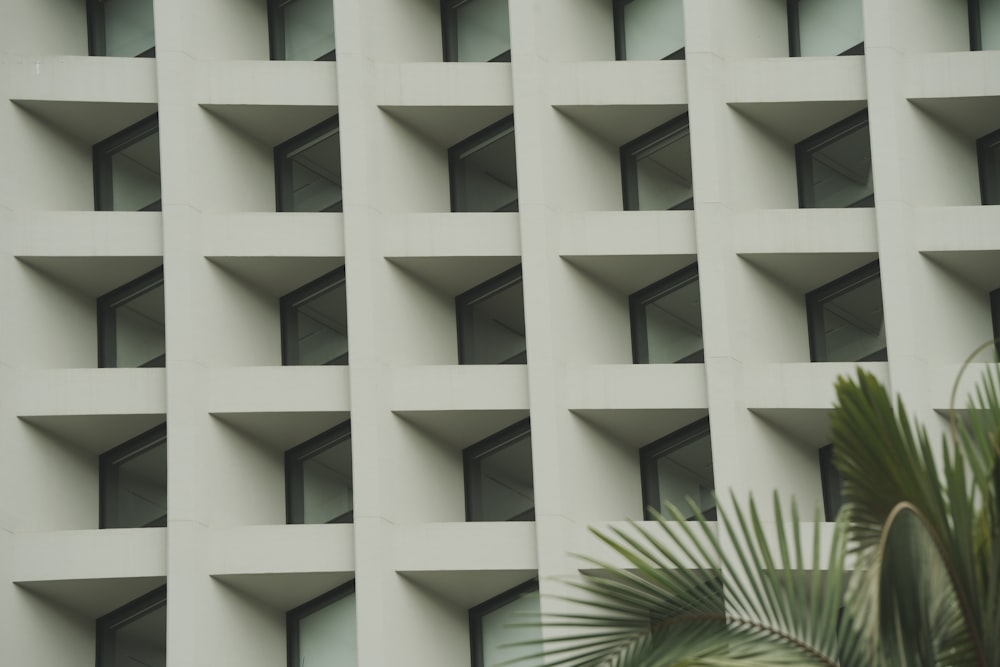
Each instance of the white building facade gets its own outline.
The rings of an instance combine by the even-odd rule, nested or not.
[[[612,558],[587,529],[644,519],[644,507],[689,497],[711,517],[718,497],[783,494],[818,516],[835,511],[836,483],[823,463],[834,380],[862,363],[939,433],[958,369],[972,350],[995,335],[1000,293],[1000,0],[0,0],[0,619],[0,664],[44,667],[233,665],[488,666],[503,661],[511,611],[539,607],[525,592],[553,593],[584,565],[573,554]]]

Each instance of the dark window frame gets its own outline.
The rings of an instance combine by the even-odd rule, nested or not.
[[[482,515],[481,494],[471,492],[479,486],[482,460],[494,453],[509,446],[526,435],[531,437],[530,416],[510,425],[463,449],[463,461],[466,522],[478,522],[484,519],[474,518]],[[505,521],[535,521],[535,508],[533,508]]]
[[[448,148],[449,183],[450,191],[450,203],[452,212],[466,212],[465,205],[465,195],[458,183],[458,166],[461,162],[462,154],[477,146],[481,148],[503,138],[510,132],[514,132],[514,116],[511,114],[478,131]],[[518,198],[512,203],[493,212],[518,212]]]
[[[878,259],[833,280],[809,292],[805,296],[809,338],[810,358],[811,362],[818,363],[826,362],[828,356],[825,337],[823,307],[826,302],[851,291],[873,280],[880,280],[880,266]],[[887,348],[882,348],[855,362],[887,361]]]
[[[474,0],[440,0],[441,11],[442,50],[444,62],[459,62],[458,57],[458,27],[457,8],[462,5]],[[511,62],[511,49],[508,50],[492,58],[489,62]]]
[[[994,340],[994,348],[998,360],[1000,360],[1000,288],[990,292],[989,296]]]
[[[625,6],[634,0],[613,0],[613,23],[615,47],[615,59],[618,61],[627,61],[627,44],[625,30],[625,23],[624,16]],[[685,60],[686,50],[683,46],[681,48],[661,58],[660,60]]]
[[[799,0],[787,0],[787,14],[789,45],[789,57],[801,57],[801,38],[799,26],[799,17],[798,4]],[[865,55],[864,41],[855,45],[836,55],[841,56]]]
[[[118,528],[117,511],[114,500],[117,496],[118,486],[117,469],[121,464],[140,456],[161,445],[167,445],[167,426],[164,422],[102,453],[99,457],[99,529]],[[166,527],[167,515],[166,514],[141,527]]]
[[[274,149],[274,163],[276,202],[276,212],[295,212],[291,207],[293,196],[292,162],[287,154],[321,138],[325,134],[339,133],[339,113],[330,117],[277,145]],[[321,212],[343,212],[343,199],[342,199]]]
[[[629,295],[629,307],[633,364],[650,364],[649,357],[647,323],[645,307],[651,302],[686,286],[699,279],[698,263],[694,262],[649,285]],[[672,363],[704,363],[704,340],[701,350]]]
[[[268,0],[267,6],[270,53],[270,61],[285,61],[285,22],[283,8],[298,0]],[[336,61],[336,48],[316,58],[313,62],[322,61]]]
[[[92,146],[92,157],[94,176],[94,201],[95,211],[113,211],[113,186],[112,157],[117,153],[153,135],[158,133],[158,113],[154,113],[108,137]],[[140,211],[162,211],[162,190],[161,198],[145,207]]]
[[[325,607],[355,594],[356,589],[355,581],[351,580],[304,603],[286,612],[286,646],[287,664],[291,666],[300,664],[300,633],[299,624],[303,619]]]
[[[163,267],[160,266],[98,297],[96,302],[98,335],[98,368],[117,368],[117,330],[115,313],[117,308],[146,293],[161,286],[165,289]],[[139,366],[145,368],[164,367],[166,357],[165,353]]]
[[[458,363],[462,365],[479,363],[469,360],[473,353],[469,346],[467,330],[471,329],[473,325],[473,307],[477,304],[486,300],[514,286],[518,283],[523,283],[523,276],[522,265],[519,264],[455,296],[458,355]],[[520,364],[527,364],[527,350],[523,359],[518,355],[502,362],[501,365]]]
[[[88,47],[88,55],[93,56],[106,56],[106,19],[103,0],[87,0],[86,4]],[[156,56],[155,45],[149,49],[132,57],[147,57],[151,58]],[[155,25],[154,27],[154,40],[155,38]]]
[[[707,435],[711,439],[710,421],[708,415],[682,427],[640,448],[639,452],[641,484],[641,491],[643,503],[643,520],[656,520],[650,508],[661,508],[658,472],[656,466],[657,461],[664,456],[682,448]],[[705,513],[705,520],[716,520],[716,508]]]
[[[866,108],[845,118],[797,143],[795,149],[797,184],[799,203],[799,208],[815,208],[815,194],[812,189],[813,169],[811,158],[813,152],[837,141],[869,125],[868,110]],[[874,206],[874,194],[870,194],[843,208],[866,208]],[[869,135],[869,156],[871,148]]]
[[[163,585],[139,597],[96,619],[96,667],[119,667],[113,663],[115,634],[120,629],[148,614],[156,611],[167,604],[167,586]]]
[[[1000,205],[1000,129],[981,137],[977,141],[977,152],[980,182],[981,201],[982,205]]]
[[[344,422],[290,449],[285,452],[285,478],[286,524],[304,524],[304,509],[302,497],[304,486],[303,463],[314,455],[341,445],[351,440],[351,424],[349,419]],[[325,522],[329,524],[342,523],[353,523],[353,509]],[[353,465],[351,473],[353,478]]]
[[[842,504],[842,480],[839,472],[833,464],[833,445],[829,444],[820,448],[818,453],[821,477],[824,517],[827,522],[835,521]]]
[[[527,594],[537,593],[539,589],[537,579],[532,578],[489,599],[468,609],[470,648],[472,660],[472,667],[485,667],[483,660],[483,651],[484,647],[482,621],[484,616],[502,608]]]
[[[305,284],[279,298],[279,310],[281,334],[282,366],[290,366],[299,365],[299,351],[296,344],[298,339],[298,323],[295,317],[296,307],[305,301],[314,297],[323,291],[337,287],[346,282],[346,264],[335,269]],[[321,365],[348,365],[348,353],[345,354]]]
[[[689,117],[687,111],[658,126],[621,146],[620,155],[622,178],[623,208],[626,212],[640,210],[638,186],[638,158],[657,149],[660,145],[685,133],[690,133]],[[667,210],[693,210],[693,197],[691,197]]]
[[[970,51],[982,51],[982,36],[981,13],[980,0],[968,0],[968,14],[970,37]]]

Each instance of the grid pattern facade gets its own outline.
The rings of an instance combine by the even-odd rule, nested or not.
[[[287,36],[275,61],[266,0],[152,0],[156,50],[136,58],[89,56],[85,0],[1,0],[0,10],[0,503],[0,665],[94,665],[98,619],[165,584],[167,665],[286,665],[286,613],[353,580],[358,665],[470,666],[469,610],[535,578],[544,596],[582,565],[571,553],[610,558],[586,528],[644,519],[639,449],[708,417],[711,444],[660,459],[709,467],[723,506],[731,494],[794,495],[806,514],[824,509],[820,462],[835,379],[856,364],[812,361],[807,295],[878,260],[886,361],[863,362],[936,431],[962,360],[994,333],[990,294],[1000,287],[1000,208],[983,203],[978,140],[1000,129],[1000,51],[972,51],[967,0],[862,0],[863,55],[790,56],[787,0],[683,0],[683,31],[671,31],[670,59],[616,61],[615,14],[622,4],[606,0],[509,0],[509,62],[443,62],[442,9],[438,0],[332,0],[336,48],[311,48],[325,60],[295,61]],[[858,207],[801,207],[796,145],[866,110],[873,200]],[[629,296],[695,263],[699,346],[681,363],[634,363]],[[286,452],[350,419],[349,501],[337,501],[337,523],[286,523]],[[529,474],[506,485],[533,506],[516,521],[468,521],[464,449],[530,419]],[[283,365],[282,297],[340,268],[347,346],[334,363]],[[102,454],[166,424],[165,497],[118,479],[117,487],[167,511],[139,527],[100,528]],[[687,113],[690,164],[669,169],[686,205],[675,210],[624,210],[621,147]],[[340,165],[328,166],[343,202],[306,212],[275,211],[275,148],[336,116]],[[516,176],[516,192],[499,192],[498,212],[455,212],[448,149],[512,115],[515,163],[497,167]],[[160,179],[131,212],[95,207],[95,145],[157,114],[158,164],[135,162]],[[160,302],[139,318],[163,333],[130,369],[98,367],[99,321],[98,299],[162,266]],[[476,311],[524,341],[487,363],[461,363],[455,297],[519,266],[523,314],[499,297]],[[851,172],[828,154],[822,167]],[[513,456],[480,464],[500,470]]]

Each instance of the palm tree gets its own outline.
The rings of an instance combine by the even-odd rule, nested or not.
[[[995,368],[984,378],[963,420],[955,420],[940,449],[931,446],[925,431],[912,423],[901,402],[894,407],[886,391],[873,376],[859,369],[856,380],[838,379],[832,424],[834,464],[842,476],[844,505],[832,532],[817,519],[808,536],[793,503],[788,511],[775,496],[772,520],[764,520],[752,498],[745,506],[735,499],[720,511],[717,524],[684,520],[675,508],[652,529],[640,525],[595,534],[630,563],[626,569],[591,560],[597,568],[573,583],[579,593],[563,598],[564,611],[544,616],[546,664],[579,667],[665,667],[673,665],[837,665],[862,667],[907,665],[1000,666],[1000,387],[1000,375]]]

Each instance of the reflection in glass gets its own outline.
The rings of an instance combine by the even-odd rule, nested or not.
[[[525,420],[464,450],[466,478],[467,521],[509,521],[534,520],[534,509],[530,425]]]
[[[99,367],[112,368],[161,367],[165,365],[165,311],[162,266],[98,298],[97,302],[99,347],[98,356]]]
[[[288,664],[307,667],[315,666],[357,667],[357,631],[354,583],[350,582],[309,601],[289,611],[286,615],[288,654]]]
[[[94,145],[93,152],[95,187],[95,210],[106,211],[157,211],[161,208],[160,157],[157,114],[155,114]]]
[[[166,667],[166,588],[162,587],[97,619],[97,667]]]
[[[349,422],[336,427],[286,452],[286,485],[288,508],[287,517],[288,523],[335,523],[352,522],[353,515],[352,453]]]
[[[675,505],[687,520],[695,517],[688,499],[692,500],[705,517],[710,520],[715,519],[714,477],[710,433],[707,419],[703,419],[639,450],[643,479],[643,499],[647,519],[654,518],[648,511],[649,507],[666,516],[668,504]]]
[[[348,342],[346,300],[346,286],[342,267],[281,298],[283,350],[283,364],[288,365],[343,365],[348,363]]]
[[[696,264],[692,265],[631,295],[630,299],[633,333],[633,358],[635,363],[700,363],[704,361],[699,284]]]
[[[526,348],[523,289],[520,265],[475,287],[455,297],[459,331],[459,364],[526,364]]]
[[[616,0],[614,9],[617,29],[616,34],[616,56],[618,60],[655,60],[684,58],[684,37],[683,4],[682,0]]]
[[[983,205],[995,205],[1000,204],[1000,129],[980,138],[977,142],[981,191],[981,200]]]
[[[825,208],[870,207],[874,205],[874,189],[872,176],[870,138],[866,112],[862,112],[801,142],[796,148],[800,184],[800,206],[804,208]]]
[[[165,425],[160,425],[102,454],[100,458],[101,528],[131,528],[165,526],[167,513],[167,445]]]
[[[1000,50],[1000,0],[977,0],[979,15],[979,26],[980,30],[978,50]]]
[[[91,22],[91,55],[100,56],[139,57],[149,57],[155,55],[153,0],[91,0],[89,17]]]
[[[507,0],[447,0],[441,5],[444,16],[444,61],[473,62],[510,61],[510,36]]]
[[[887,357],[882,297],[878,263],[874,262],[850,274],[821,287],[806,295],[813,361],[885,361]]]
[[[689,210],[693,208],[693,199],[690,136],[686,113],[624,145],[621,150],[624,203],[625,210]]]
[[[539,626],[530,621],[537,619],[540,608],[538,597],[525,590],[525,594],[517,594],[511,599],[510,593],[503,594],[504,599],[491,600],[470,611],[474,633],[479,633],[478,641],[473,641],[474,650],[480,650],[480,655],[474,657],[474,664],[483,667],[498,667],[535,654],[538,649],[532,646],[513,646],[518,643],[536,641],[541,638]],[[533,588],[532,584],[521,588]]]
[[[833,444],[822,447],[819,451],[819,457],[824,508],[825,521],[834,521],[842,505],[842,481],[840,473],[833,464]]]
[[[335,44],[333,0],[270,0],[271,9],[272,51],[272,59],[300,61],[331,60],[335,59]]]
[[[512,116],[463,141],[449,149],[453,212],[485,212],[518,211],[518,202],[514,128]]]
[[[793,56],[819,56],[858,55],[863,53],[864,32],[861,0],[794,0],[790,5],[789,20],[796,23],[792,26],[794,36],[791,50]]]

